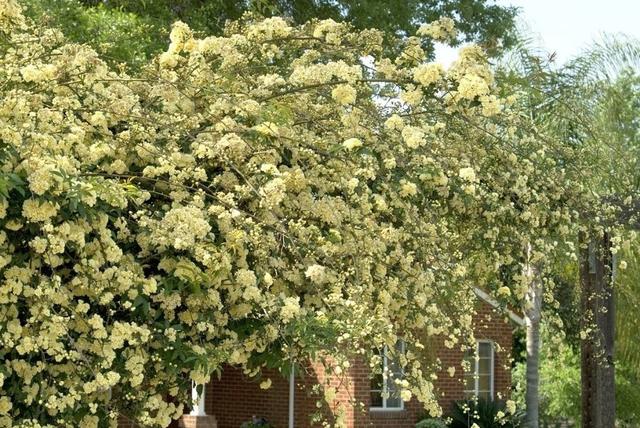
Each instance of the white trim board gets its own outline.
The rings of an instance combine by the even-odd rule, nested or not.
[[[499,303],[488,294],[479,288],[474,286],[473,290],[476,295],[494,308],[498,309],[502,309]],[[524,319],[512,311],[508,309],[506,309],[507,314],[511,320],[520,326],[526,325]]]

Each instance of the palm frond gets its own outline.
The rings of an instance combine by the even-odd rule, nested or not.
[[[592,83],[602,81],[613,82],[626,70],[631,69],[640,72],[640,40],[624,34],[602,34],[599,40],[595,41],[590,47],[578,56],[568,62],[564,68],[565,72],[578,84]]]

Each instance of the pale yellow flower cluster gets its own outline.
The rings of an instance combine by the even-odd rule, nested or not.
[[[455,22],[450,17],[442,17],[428,24],[424,24],[418,29],[417,34],[423,36],[430,37],[438,41],[449,42],[455,39],[457,32],[455,28]]]
[[[327,41],[338,42],[338,44],[340,40],[336,38],[339,33],[343,32],[345,28],[344,24],[337,23],[333,19],[329,19],[321,22],[316,25],[312,34],[315,38],[329,38]]]
[[[412,149],[416,149],[422,146],[426,143],[425,136],[425,132],[424,128],[420,127],[410,126],[404,126],[401,133],[403,140],[407,146]]]
[[[477,75],[473,74],[465,74],[460,80],[458,87],[458,92],[460,96],[467,99],[472,100],[479,96],[486,96],[489,92],[489,87],[487,83],[484,79]]]
[[[296,85],[310,85],[327,83],[333,80],[342,81],[352,84],[361,79],[363,74],[361,66],[357,65],[351,65],[342,60],[332,61],[325,63],[317,63],[309,61],[305,61],[302,57],[300,63],[294,67],[288,79],[289,83]]]
[[[21,75],[25,82],[31,82],[38,83],[46,80],[51,79],[55,76],[56,68],[50,64],[39,67],[33,65],[29,65],[20,70]]]
[[[425,86],[427,86],[437,82],[441,78],[444,73],[444,69],[440,63],[429,63],[427,64],[421,65],[416,68],[413,74],[414,79],[419,83]]]
[[[5,32],[9,32],[15,27],[21,27],[24,25],[25,21],[24,17],[23,17],[21,8],[16,0],[0,0],[0,31]]]
[[[360,147],[362,147],[363,144],[361,140],[356,138],[349,138],[342,143],[343,147],[349,151],[354,150]]]
[[[284,299],[284,304],[280,311],[280,315],[285,323],[289,322],[300,313],[299,298],[295,297],[288,297]]]
[[[342,105],[347,105],[352,104],[355,102],[357,94],[356,89],[349,85],[343,84],[335,87],[332,91],[332,96],[335,101]]]

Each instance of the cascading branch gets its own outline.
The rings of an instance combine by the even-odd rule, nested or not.
[[[468,45],[449,69],[428,61],[417,37],[408,37],[398,58],[383,58],[380,31],[355,32],[347,25],[325,20],[295,27],[278,18],[230,23],[223,37],[196,38],[184,23],[174,24],[169,48],[135,77],[108,67],[90,47],[67,43],[58,30],[31,27],[13,0],[0,0],[0,142],[2,169],[0,184],[0,427],[113,427],[118,414],[124,414],[147,426],[165,426],[180,414],[192,379],[201,383],[224,364],[241,365],[249,376],[259,376],[260,368],[328,355],[339,365],[356,354],[371,358],[372,350],[401,336],[406,340],[404,400],[416,395],[434,415],[439,413],[432,384],[437,360],[428,366],[419,356],[429,342],[444,339],[448,347],[462,347],[472,335],[473,285],[499,292],[500,301],[523,298],[523,283],[504,284],[499,278],[521,263],[516,254],[535,236],[539,250],[551,250],[545,242],[571,217],[563,205],[554,162],[540,142],[519,130],[520,118],[508,109],[514,98],[498,98],[488,63],[480,48]],[[445,18],[419,30],[424,37],[449,38],[454,30]]]

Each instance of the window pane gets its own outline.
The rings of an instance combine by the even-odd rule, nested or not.
[[[491,358],[492,354],[492,343],[488,342],[479,342],[478,345],[478,354],[480,358]]]
[[[394,356],[388,355],[388,356],[387,360],[389,373],[397,374],[401,373],[401,367],[398,354],[392,355]]]
[[[399,389],[397,385],[395,383],[394,379],[389,378],[387,382],[387,390],[391,396],[394,396],[399,395],[398,391],[400,390]]]
[[[381,391],[371,391],[370,398],[371,396],[371,402],[370,406],[373,407],[382,407],[383,405],[383,401]]]
[[[403,378],[402,369],[400,363],[400,356],[404,350],[404,345],[402,341],[398,341],[394,347],[394,352],[393,356],[385,346],[384,351],[379,353],[386,358],[382,358],[382,367],[383,373],[374,375],[371,380],[370,400],[372,408],[389,408],[393,409],[402,408],[402,401],[400,397],[400,388],[395,384],[395,380],[400,380]]]
[[[398,397],[392,397],[390,396],[387,400],[387,408],[400,408],[402,407],[402,403],[400,398]]]
[[[479,378],[478,383],[480,392],[481,391],[490,391],[491,389],[491,379],[490,375],[480,375]]]
[[[476,396],[480,398],[491,399],[491,392],[493,384],[492,373],[493,346],[492,342],[477,342],[475,350],[465,352],[464,360],[469,363],[469,371],[465,371],[464,382],[464,392],[466,397]],[[476,379],[478,388],[476,390]]]
[[[388,366],[388,371],[387,375],[390,382],[393,382],[394,379],[402,379],[402,371],[400,366],[398,362],[394,360],[388,360],[389,368]]]
[[[477,374],[484,375],[489,375],[491,372],[491,359],[484,359],[484,358],[479,360],[479,373]]]
[[[383,388],[383,375],[381,374],[377,374],[372,377],[371,382],[371,390],[382,390]]]
[[[465,380],[464,389],[466,391],[474,391],[475,389],[475,381],[473,373],[465,375],[464,382]]]
[[[479,398],[487,400],[491,400],[492,398],[490,392],[491,391],[479,391],[478,394],[476,394],[478,398]]]
[[[370,407],[378,408],[382,408],[383,406],[382,390],[383,390],[383,373],[379,373],[374,375],[371,379],[370,386]],[[384,361],[385,360],[381,359],[380,364],[380,370],[384,370]],[[378,355],[382,355],[381,350],[377,349],[373,352]]]

